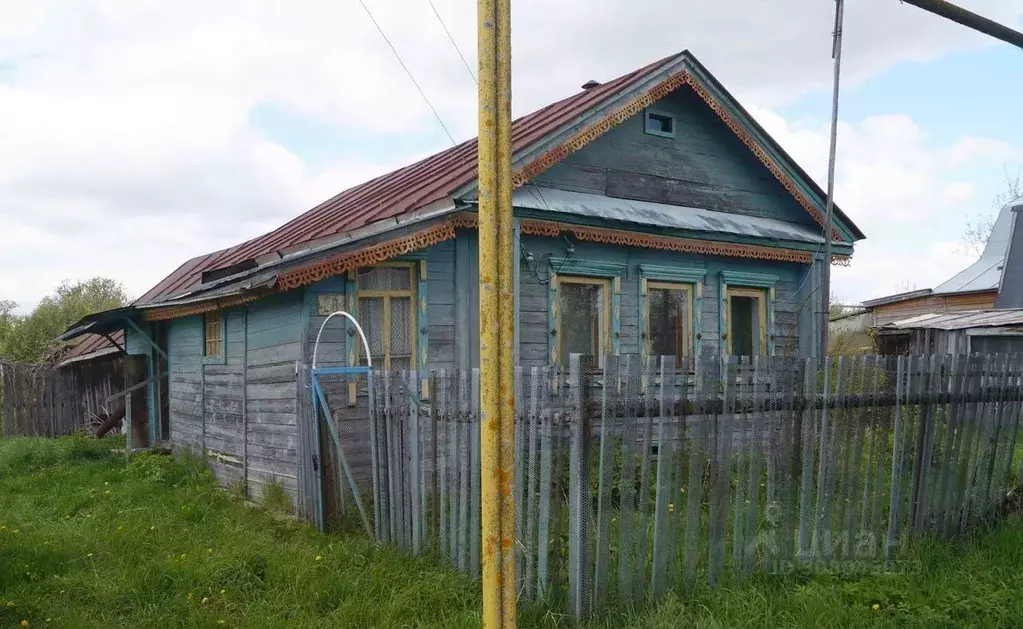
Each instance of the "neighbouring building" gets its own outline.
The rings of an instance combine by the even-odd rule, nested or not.
[[[602,84],[589,81],[582,91],[514,121],[515,209],[518,281],[515,293],[519,366],[563,365],[569,353],[654,355],[731,354],[816,355],[818,348],[817,292],[821,276],[825,194],[690,52],[682,52]],[[356,314],[368,335],[373,365],[395,369],[448,370],[478,366],[477,143],[471,140],[343,192],[271,232],[232,247],[188,260],[130,307],[87,317],[64,335],[125,329],[126,352],[145,356],[153,379],[149,388],[150,436],[169,439],[174,448],[205,453],[223,483],[241,482],[257,497],[269,482],[280,483],[304,504],[315,457],[307,372],[316,336],[327,315],[341,308]],[[318,365],[359,365],[365,361],[353,330],[339,322],[320,338]],[[836,258],[848,260],[863,233],[838,209],[831,237]]]
[[[871,313],[872,327],[878,328],[892,322],[930,314],[942,314],[1016,306],[1023,306],[1023,230],[1018,233],[1014,228],[1019,209],[1023,206],[1023,197],[1006,204],[998,213],[988,240],[979,259],[967,268],[932,289],[921,289],[865,301],[862,305]],[[1016,282],[1009,281],[1010,260],[1017,268],[1011,275],[1017,278]],[[1014,241],[1020,242],[1016,247],[1010,247]]]
[[[877,329],[878,344],[886,353],[915,355],[930,354],[967,354],[980,353],[1023,354],[1023,308],[1009,309],[969,311],[946,314],[927,314],[885,324]]]

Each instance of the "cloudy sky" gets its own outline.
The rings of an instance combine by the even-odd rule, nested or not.
[[[438,150],[450,143],[357,0],[311,1],[0,0],[0,295],[29,309],[63,278],[115,277],[138,296],[188,257],[233,244],[268,230],[345,188]],[[1004,173],[1023,169],[1023,53],[895,0],[854,0],[847,7],[836,200],[867,234],[851,267],[837,272],[835,294],[849,303],[911,287],[930,287],[971,262],[959,243],[966,219],[993,212],[992,198],[1004,190]],[[820,183],[825,182],[830,106],[832,3],[825,0],[513,0],[514,109],[517,116],[576,91],[588,79],[606,80],[684,48],[691,49]],[[431,99],[456,141],[475,135],[475,86],[427,0],[366,0],[367,5]],[[434,0],[434,6],[475,68],[475,0]],[[1023,4],[1017,0],[962,0],[961,5],[1017,28],[1023,28]]]

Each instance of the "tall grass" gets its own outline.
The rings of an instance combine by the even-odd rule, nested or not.
[[[17,439],[0,442],[0,628],[21,626],[82,628],[99,627],[392,627],[407,626],[478,627],[478,597],[475,586],[454,572],[423,560],[409,559],[360,537],[342,538],[320,535],[308,526],[246,506],[243,501],[218,488],[201,462],[139,454],[129,463],[109,451],[121,443],[67,438],[52,440]]]
[[[141,454],[128,462],[111,452],[120,442],[66,438],[51,440],[17,439],[0,442],[0,627],[95,627],[479,627],[479,587],[436,561],[405,557],[359,536],[323,536],[302,523],[246,505],[242,499],[218,488],[201,462]],[[830,574],[757,577],[714,589],[702,585],[669,594],[655,607],[613,612],[586,625],[590,627],[1023,627],[1023,519],[1013,515],[995,529],[955,543],[924,542],[913,548],[909,571],[848,576]],[[575,624],[563,614],[536,608],[521,609],[519,627],[569,627]]]

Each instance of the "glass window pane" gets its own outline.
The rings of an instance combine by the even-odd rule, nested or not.
[[[650,288],[648,292],[648,297],[651,356],[670,356],[681,357],[687,355],[689,339],[689,305],[688,291],[683,289]]]
[[[412,345],[411,312],[411,299],[407,297],[390,297],[390,365],[392,369],[411,369]]]
[[[361,268],[358,273],[358,287],[363,290],[411,290],[410,271],[408,267],[374,267],[374,268]]]
[[[744,356],[753,356],[759,353],[760,346],[759,329],[759,298],[747,296],[731,296],[730,301],[730,310],[729,333],[731,337],[731,350],[733,355]]]
[[[561,320],[561,360],[563,365],[568,365],[570,354],[577,353],[590,355],[600,359],[602,352],[603,331],[604,327],[603,287],[597,284],[562,283],[559,288],[560,297],[559,304]]]
[[[384,321],[383,298],[377,297],[359,298],[359,322],[367,338],[372,356],[373,365],[384,368]],[[360,364],[366,364],[365,358],[360,350]]]

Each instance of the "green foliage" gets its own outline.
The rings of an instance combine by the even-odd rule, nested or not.
[[[71,282],[66,280],[59,285],[52,294],[44,298],[28,316],[19,316],[13,313],[16,304],[7,300],[0,300],[0,358],[18,362],[40,362],[45,360],[60,346],[54,339],[66,330],[69,325],[89,314],[123,306],[130,301],[121,283],[111,279],[97,277],[85,281]]]

